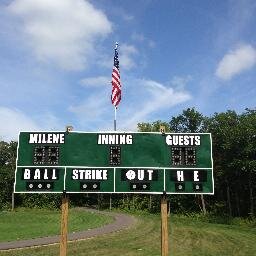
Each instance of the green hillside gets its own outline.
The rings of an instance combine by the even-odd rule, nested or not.
[[[242,255],[251,256],[255,255],[256,249],[256,229],[255,222],[237,220],[233,220],[230,224],[223,224],[211,223],[195,217],[182,217],[172,214],[169,220],[170,237],[169,241],[170,253],[169,255],[174,256],[230,256],[234,255],[238,256]],[[160,255],[160,215],[136,215],[137,221],[136,225],[128,229],[112,234],[77,242],[68,243],[68,255],[74,255],[79,256],[86,255],[100,256],[104,255],[113,256],[127,255],[125,256],[140,255],[150,256]],[[32,255],[36,256],[43,255],[59,255],[59,245],[54,245],[22,250],[18,250],[0,253],[0,255],[7,256],[13,255],[18,256]]]

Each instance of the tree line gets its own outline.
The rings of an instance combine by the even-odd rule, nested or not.
[[[151,123],[147,123],[143,122],[138,124],[138,131],[149,132],[159,131],[161,125],[166,126],[166,132],[208,132],[212,133],[213,145],[214,181],[215,191],[215,195],[170,195],[169,198],[171,212],[189,213],[202,211],[216,215],[239,216],[246,217],[255,215],[256,156],[256,110],[250,109],[246,109],[243,113],[239,114],[234,111],[229,110],[221,113],[216,113],[209,117],[205,116],[193,108],[188,108],[178,115],[171,117],[169,122],[159,120]],[[141,210],[148,210],[152,212],[156,212],[160,210],[160,195],[131,195],[127,194],[121,195],[114,194],[108,195],[75,194],[70,196],[71,204],[75,206],[88,205],[97,205],[98,207],[105,208],[110,206],[114,207]],[[0,141],[0,209],[7,209],[11,207],[11,202],[15,171],[17,142],[9,142]],[[15,205],[31,207],[50,207],[59,208],[61,201],[61,195],[32,194],[20,194],[15,196]]]

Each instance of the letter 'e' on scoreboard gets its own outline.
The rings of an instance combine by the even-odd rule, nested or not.
[[[212,148],[211,133],[167,133],[161,132],[149,133],[139,132],[135,133],[119,132],[53,132],[36,132],[20,132],[18,144],[14,189],[15,193],[61,193],[65,192],[70,193],[126,193],[159,194],[165,193],[170,194],[214,194]]]

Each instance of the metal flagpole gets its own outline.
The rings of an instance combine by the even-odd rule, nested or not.
[[[116,112],[117,108],[118,107],[114,107],[114,131],[116,131],[116,114],[117,110]],[[112,194],[110,194],[110,204],[109,209],[112,210]]]
[[[114,131],[116,131],[116,117],[117,111],[117,107],[114,107]]]
[[[117,129],[116,124],[116,122],[117,108],[118,107],[114,106],[114,131],[118,130]],[[110,194],[110,207],[109,207],[111,211],[112,207],[112,194]],[[118,47],[118,43],[116,41],[115,48],[115,56],[116,58],[116,51]],[[114,59],[114,67],[115,65],[115,58]],[[113,91],[112,92],[113,94]]]

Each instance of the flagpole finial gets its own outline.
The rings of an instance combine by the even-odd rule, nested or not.
[[[117,49],[119,44],[118,43],[117,41],[115,44],[115,49]]]

